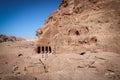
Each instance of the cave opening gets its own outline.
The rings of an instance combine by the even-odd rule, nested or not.
[[[79,31],[76,31],[75,33],[76,35],[80,35]]]
[[[42,45],[42,53],[44,53],[44,47]]]
[[[49,45],[49,53],[53,52],[52,51],[51,47]]]
[[[51,46],[40,46],[42,47],[38,46],[37,48],[37,52],[38,54],[43,53],[51,53],[52,51],[52,50]]]
[[[46,45],[46,53],[48,53],[48,47]]]
[[[41,47],[37,47],[37,53],[40,54],[41,52]]]

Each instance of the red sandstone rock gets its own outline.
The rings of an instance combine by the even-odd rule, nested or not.
[[[43,26],[36,31],[36,35],[37,35],[39,39],[38,42],[38,46],[51,46],[52,48],[52,50],[54,50],[57,52],[66,52],[64,51],[76,52],[92,50],[97,51],[95,50],[99,49],[103,51],[108,51],[120,53],[119,47],[120,49],[120,42],[119,44],[120,38],[120,27],[119,29],[120,23],[119,25],[120,18],[119,13],[120,15],[120,1],[118,0],[62,0],[62,1],[58,9],[50,15]]]

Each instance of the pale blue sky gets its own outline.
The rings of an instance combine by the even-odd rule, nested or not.
[[[0,0],[0,34],[12,35],[25,38],[35,38],[36,36],[35,37],[35,32],[38,28],[44,24],[44,22],[46,19],[50,14],[51,13],[57,9],[59,5],[61,0]]]

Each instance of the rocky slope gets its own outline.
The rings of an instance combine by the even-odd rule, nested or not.
[[[52,13],[41,28],[37,30],[37,34],[36,34],[39,38],[38,44],[34,39],[22,41],[9,41],[1,43],[0,44],[0,80],[120,80],[120,54],[116,54],[119,53],[120,43],[119,44],[120,38],[120,1],[118,0],[62,0],[62,1],[59,7],[56,11]],[[41,43],[41,39],[44,42],[49,42],[49,45],[51,45],[52,49],[56,49],[56,53],[62,53],[60,54],[54,54],[50,53],[46,54],[37,54],[35,51],[36,43],[37,45]],[[118,53],[113,53],[116,52]]]
[[[50,15],[43,26],[36,31],[36,34],[39,38],[39,40],[44,39],[48,40],[50,44],[57,53],[62,52],[72,52],[89,51],[93,52],[100,51],[104,51],[115,52],[120,53],[119,47],[120,49],[120,42],[119,44],[120,38],[120,0],[62,0],[62,1],[58,9]],[[38,41],[38,45],[40,42],[41,41]]]
[[[0,35],[0,43],[9,41],[13,42],[16,41],[20,41],[25,40],[25,39],[13,36],[8,36],[1,34]]]
[[[115,53],[109,52],[100,52],[96,53],[84,52],[77,54],[71,53],[73,54],[60,53],[62,54],[48,54],[47,58],[45,59],[42,54],[36,54],[34,49],[36,46],[36,41],[18,41],[16,42],[6,42],[0,43],[0,80],[120,80],[120,65],[119,63],[120,59],[120,55]]]

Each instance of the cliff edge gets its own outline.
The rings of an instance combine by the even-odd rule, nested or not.
[[[37,35],[39,39],[38,42],[38,46],[46,46],[48,45],[52,47],[52,50],[56,51],[57,53],[62,52],[68,52],[66,53],[72,52],[89,51],[93,52],[100,51],[113,52],[120,53],[120,30],[120,0],[62,0],[61,3],[56,11],[51,14],[45,22],[43,26],[39,28],[36,32],[36,36]]]

